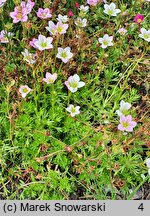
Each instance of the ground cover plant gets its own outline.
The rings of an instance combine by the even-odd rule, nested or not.
[[[16,0],[0,0],[0,78],[1,82],[0,91],[0,199],[38,199],[43,200],[64,199],[149,199],[150,177],[149,106],[149,45],[150,39],[149,20],[150,2],[145,0],[115,0],[111,1],[93,0],[61,0],[26,1]],[[146,186],[146,193],[138,195]]]

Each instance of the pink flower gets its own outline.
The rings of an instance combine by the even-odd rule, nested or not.
[[[137,14],[134,19],[134,22],[138,24],[140,24],[143,20],[144,22],[144,16],[140,14]]]
[[[39,8],[37,14],[38,17],[42,19],[47,19],[52,17],[51,12],[50,14],[50,9],[48,8],[44,8],[46,9]]]
[[[28,19],[27,13],[27,9],[25,8],[20,7],[22,6],[17,6],[16,8],[15,6],[14,12],[10,12],[11,19],[12,17],[13,19],[13,23],[18,23],[19,21],[24,22],[26,22]]]
[[[118,126],[118,130],[123,131],[132,132],[134,127],[138,124],[134,121],[132,121],[132,116],[130,115],[126,116],[122,115],[120,117],[120,124]]]
[[[27,15],[31,12],[33,7],[34,7],[35,3],[30,0],[28,0],[27,4],[25,1],[22,1],[20,5],[21,6],[18,6],[14,8],[14,12],[10,12],[11,19],[12,17],[13,19],[13,23],[18,23],[19,21],[24,22],[26,22],[28,20],[28,16]]]
[[[79,3],[77,2],[75,2],[75,7],[78,8],[79,8]]]
[[[96,6],[99,1],[100,0],[87,0],[87,3],[92,6]]]
[[[117,31],[120,35],[124,35],[128,32],[127,31],[126,29],[122,27],[123,28],[119,28],[119,30]]]
[[[68,24],[64,24],[61,22],[57,22],[56,27],[56,33],[58,34],[62,34],[66,33],[66,31],[68,28]]]
[[[22,97],[25,98],[28,93],[32,91],[33,90],[26,85],[22,86],[20,86],[19,91]]]
[[[57,78],[57,73],[52,74],[47,72],[46,74],[46,78],[42,78],[44,79],[42,80],[48,84],[50,84],[54,83]]]
[[[26,8],[27,12],[28,15],[32,10],[35,4],[35,2],[33,2],[30,0],[28,0],[27,3],[24,1],[21,2],[21,6],[22,8]]]
[[[37,45],[36,47],[35,42],[39,39],[34,38],[29,42],[30,46],[31,46],[35,48],[37,48]]]
[[[56,25],[51,21],[49,21],[48,24],[49,25],[45,27],[52,35],[61,34],[59,35],[66,33],[66,31],[68,28],[68,24],[65,24],[59,21]]]
[[[68,16],[71,17],[75,16],[74,15],[72,11],[73,10],[69,10],[68,12]]]

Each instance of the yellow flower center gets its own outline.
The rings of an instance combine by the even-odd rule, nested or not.
[[[41,45],[43,48],[47,47],[47,43],[46,42],[42,42]]]
[[[62,32],[63,28],[64,27],[58,26],[56,30],[60,33]]]
[[[107,46],[108,45],[108,41],[103,41],[103,44]]]
[[[113,14],[113,10],[111,9],[109,9],[108,12],[109,15],[112,15]]]
[[[49,78],[48,81],[50,84],[53,83],[54,80],[51,78]]]
[[[78,87],[78,83],[74,81],[75,82],[71,82],[70,85],[72,88],[77,88]]]
[[[62,52],[61,55],[63,58],[67,58],[67,56],[66,52]]]
[[[22,91],[24,92],[22,93],[27,93],[28,91],[27,87],[26,89],[25,87]]]
[[[22,13],[18,13],[17,15],[17,19],[21,19],[22,17]]]
[[[137,23],[141,23],[142,20],[139,18],[138,20],[137,18]]]
[[[123,122],[122,125],[125,129],[126,128],[131,125],[127,122]]]
[[[75,113],[76,112],[75,107],[72,107],[71,110],[72,113]]]
[[[147,39],[149,38],[149,35],[148,34],[144,34],[144,38]]]

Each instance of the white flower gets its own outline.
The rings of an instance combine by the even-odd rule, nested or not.
[[[32,91],[33,90],[26,85],[23,86],[20,86],[19,91],[20,92],[22,97],[25,98],[28,93]]]
[[[150,167],[150,158],[147,158],[146,160],[146,164],[149,169]]]
[[[113,36],[110,36],[109,38],[108,34],[106,34],[102,37],[104,38],[100,38],[98,39],[99,43],[103,44],[100,46],[103,48],[107,48],[107,46],[113,46],[112,39],[113,41]]]
[[[54,83],[57,78],[57,73],[52,74],[47,72],[46,74],[46,78],[42,78],[44,79],[42,80],[48,84],[50,84]]]
[[[104,4],[104,10],[105,8],[104,13],[105,13],[112,16],[118,16],[116,15],[122,11],[120,9],[116,9],[116,7],[115,3],[111,3],[110,5],[106,4]]]
[[[76,92],[78,89],[79,88],[83,87],[85,84],[84,82],[80,81],[80,77],[76,74],[74,75],[69,77],[67,81],[65,81],[65,84],[70,91],[72,92]]]
[[[121,99],[120,105],[120,109],[118,110],[116,110],[116,112],[118,115],[119,116],[124,115],[126,111],[130,109],[131,108],[131,104],[127,102],[125,102],[122,100]]]
[[[49,21],[48,24],[48,26],[44,27],[53,35],[55,35],[56,29],[56,25],[51,21]]]
[[[70,60],[69,59],[73,57],[73,53],[70,52],[70,47],[68,47],[64,48],[64,49],[59,47],[58,49],[58,53],[57,53],[56,57],[60,59],[65,63],[66,63]]]
[[[0,7],[1,7],[5,4],[6,0],[0,0]]]
[[[85,13],[87,13],[89,9],[89,6],[87,6],[81,5],[79,8],[79,10]]]
[[[31,53],[29,53],[29,52],[26,48],[23,53],[22,51],[21,53],[24,57],[24,60],[28,62],[30,64],[34,64],[36,61],[36,55]]]
[[[79,16],[75,21],[75,24],[80,27],[86,27],[87,23],[87,19],[83,18],[85,19],[81,19]]]
[[[57,19],[59,22],[66,23],[68,20],[68,16],[67,15],[61,16],[63,15],[59,14]]]
[[[46,38],[45,36],[40,34],[38,37],[38,40],[34,42],[36,43],[34,43],[38,50],[39,49],[41,51],[46,49],[50,49],[53,48],[53,45],[51,44],[53,40],[53,38],[51,37]]]
[[[140,32],[141,30],[141,34],[139,34],[139,38],[140,37],[149,42],[150,42],[150,30],[146,30],[145,28],[141,28]]]
[[[8,43],[11,41],[9,40],[13,35],[13,33],[9,32],[5,31],[7,30],[2,30],[0,33],[0,42],[3,43]]]
[[[150,158],[147,158],[146,160],[146,164],[148,168],[148,173],[150,176]]]
[[[72,117],[73,117],[81,112],[79,110],[80,108],[80,106],[76,106],[76,108],[74,105],[70,104],[69,107],[66,108],[66,109],[70,114]]]

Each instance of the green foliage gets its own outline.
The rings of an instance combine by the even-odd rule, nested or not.
[[[141,173],[148,177],[148,170],[145,164],[145,159],[150,157],[150,153],[147,145],[149,133],[147,129],[149,125],[148,118],[148,98],[149,88],[147,75],[149,63],[148,58],[148,43],[138,37],[140,27],[149,28],[147,2],[137,1],[117,1],[117,7],[123,11],[116,17],[110,17],[103,13],[103,4],[99,3],[96,7],[90,7],[88,14],[82,14],[75,6],[75,1],[67,1],[63,0],[56,6],[54,1],[37,1],[34,9],[29,16],[28,22],[13,24],[9,14],[21,1],[8,1],[0,10],[0,15],[3,20],[0,24],[0,28],[15,33],[9,44],[1,44],[0,63],[1,78],[0,95],[0,198],[5,199],[30,199],[49,200],[70,199],[74,196],[78,199],[108,199],[111,193],[111,199],[117,199],[118,190],[123,199],[127,199],[130,189],[141,184],[142,180]],[[46,8],[55,8],[51,20],[55,22],[58,14],[67,14],[69,10],[73,10],[74,16],[68,20],[69,28],[66,34],[53,38],[53,50],[40,51],[29,46],[29,41],[41,34],[49,36],[45,29],[48,21],[39,19],[35,14],[39,7]],[[126,113],[131,115],[138,124],[133,132],[125,134],[117,129],[119,122],[119,117],[115,111],[119,109],[121,100],[131,103],[132,107]],[[70,92],[64,84],[68,77],[77,73],[81,80],[85,82],[85,86],[74,93]],[[66,47],[70,46],[74,56],[68,63],[62,64],[56,57],[58,47]],[[114,46],[102,49],[97,39],[107,33],[114,38]],[[21,53],[25,48],[36,55],[36,65],[30,65],[24,60]],[[47,72],[58,74],[57,80],[52,84],[47,85],[42,79]],[[73,117],[65,110],[70,103],[80,107],[80,114]],[[80,15],[88,20],[87,28],[78,28],[73,21]],[[18,88],[23,85],[27,85],[33,90],[23,99]],[[134,16],[139,13],[143,14],[146,19],[139,25],[133,23]],[[125,27],[128,31],[126,35],[121,35],[117,32],[120,27]],[[79,0],[77,3],[85,5],[85,1]]]

